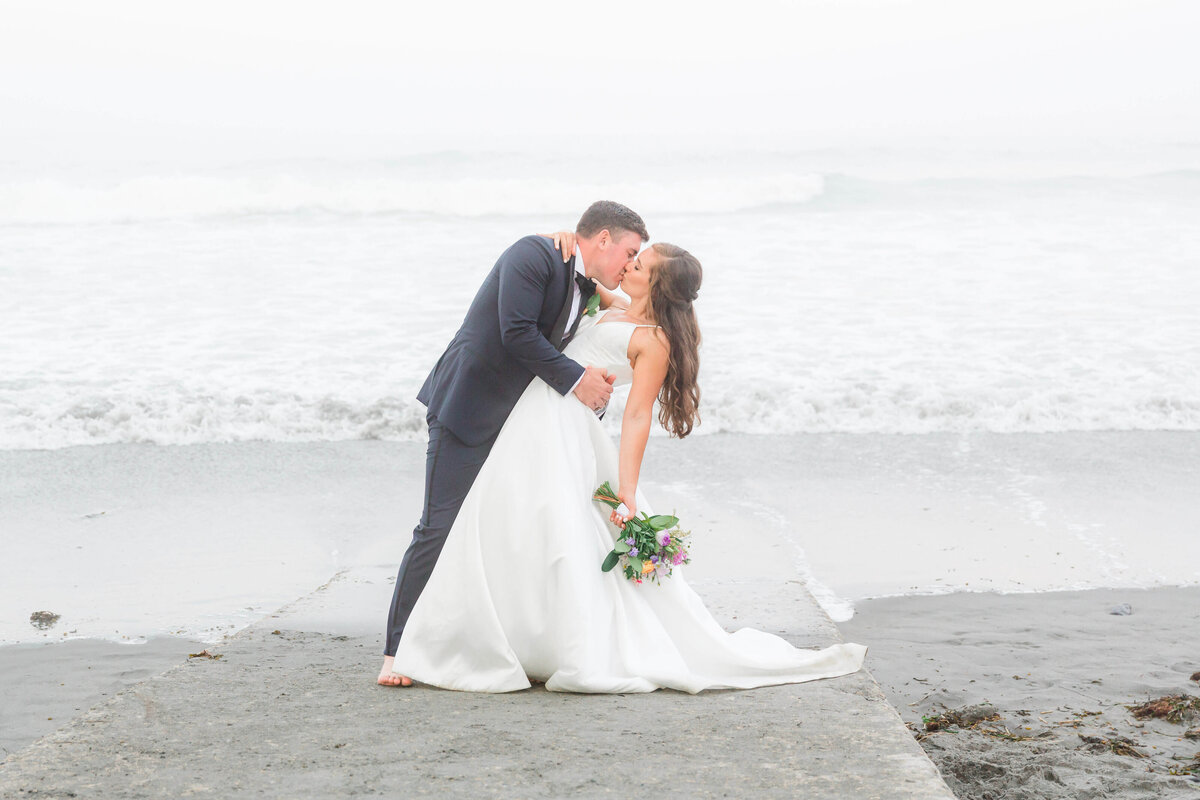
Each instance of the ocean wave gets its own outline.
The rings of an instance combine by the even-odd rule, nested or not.
[[[362,170],[346,175],[283,173],[255,176],[211,174],[148,175],[107,182],[80,184],[53,178],[35,178],[0,183],[0,224],[67,224],[121,222],[255,215],[320,213],[344,215],[397,214],[427,214],[472,217],[499,215],[551,215],[572,217],[593,200],[604,197],[618,198],[645,214],[663,213],[686,214],[730,213],[767,206],[807,203],[822,193],[825,181],[821,175],[789,172],[731,177],[706,177],[702,173],[668,180],[592,181],[550,177],[447,177],[363,174]]]
[[[81,445],[121,443],[145,443],[169,445],[246,441],[418,440],[425,436],[425,409],[417,401],[387,396],[365,402],[330,396],[304,396],[285,393],[265,392],[233,395],[188,395],[169,393],[142,396],[98,395],[28,405],[0,400],[0,449],[57,449]]]
[[[338,397],[266,393],[223,396],[93,396],[35,405],[0,399],[0,450],[55,449],[82,445],[137,443],[168,445],[247,441],[297,442],[359,440],[424,441],[426,409],[414,399],[389,395],[367,400]],[[1200,398],[1153,396],[1104,403],[1093,398],[1027,394],[1011,397],[948,397],[931,390],[872,395],[855,388],[823,396],[802,392],[783,393],[717,387],[705,392],[698,435],[725,433],[772,434],[836,433],[875,434],[920,434],[954,432],[1037,433],[1112,430],[1200,430]],[[605,422],[614,438],[618,433],[623,403],[616,399]]]
[[[1156,202],[1188,207],[1200,205],[1200,170],[1184,169],[1121,177],[1076,175],[1016,179],[964,177],[897,180],[873,180],[845,174],[825,175],[824,191],[812,200],[822,208],[868,205],[899,207],[961,207],[1023,204],[1047,202],[1058,206],[1066,202],[1089,202],[1102,198],[1117,202],[1150,199]]]
[[[804,171],[789,161],[711,163],[708,170],[672,163],[625,184],[571,186],[562,162],[536,164],[529,179],[512,180],[513,167],[449,156],[441,162],[330,165],[285,163],[143,176],[55,179],[0,171],[0,340],[0,449],[49,448],[120,442],[171,444],[240,441],[421,440],[425,410],[413,399],[421,379],[436,360],[496,252],[545,218],[568,219],[595,196],[617,197],[647,214],[651,227],[703,254],[706,284],[698,307],[705,334],[701,433],[926,433],[963,431],[1200,430],[1195,261],[1200,242],[1189,225],[1200,202],[1200,171],[1179,171],[1135,178],[981,179],[876,181]],[[63,227],[53,221],[213,216],[204,221]],[[703,211],[773,206],[722,220]],[[451,214],[495,214],[465,222]],[[318,208],[345,216],[309,217]],[[616,407],[605,423],[620,427]]]
[[[597,197],[617,198],[647,215],[726,214],[781,207],[839,208],[866,204],[890,207],[984,205],[994,203],[1062,201],[1064,197],[1131,199],[1144,196],[1190,205],[1200,204],[1200,170],[1179,170],[1124,178],[1073,176],[1016,180],[965,178],[878,180],[837,173],[815,173],[799,169],[751,170],[731,174],[697,168],[664,175],[641,170],[642,177],[631,180],[579,180],[554,174],[512,175],[474,175],[453,169],[434,175],[427,169],[397,172],[396,165],[383,164],[376,172],[368,164],[349,169],[301,169],[272,172],[184,172],[91,180],[25,176],[0,182],[0,225],[89,224],[270,215],[328,214],[346,216],[404,214],[467,217],[504,216],[572,216]]]

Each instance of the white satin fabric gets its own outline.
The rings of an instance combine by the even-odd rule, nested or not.
[[[503,692],[529,688],[531,679],[545,682],[547,690],[594,693],[650,692],[663,687],[693,693],[712,688],[746,688],[819,679],[851,673],[861,668],[866,648],[855,643],[837,644],[818,651],[794,648],[779,637],[748,628],[729,634],[713,619],[678,567],[661,585],[630,582],[616,570],[604,574],[599,568],[618,531],[608,520],[609,509],[591,500],[594,489],[606,480],[617,488],[618,451],[593,413],[570,394],[564,398],[536,377],[516,404],[461,508],[434,570],[407,623],[395,659],[395,671],[421,682],[455,690]],[[565,353],[581,364],[605,367],[622,385],[633,378],[626,351],[635,325],[617,320],[604,321],[604,313],[584,320]],[[638,510],[653,513],[639,492]]]

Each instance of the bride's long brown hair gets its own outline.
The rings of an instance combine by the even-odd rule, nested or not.
[[[702,279],[701,263],[691,253],[675,245],[664,243],[650,245],[660,259],[649,280],[649,308],[654,320],[663,330],[669,342],[669,357],[667,373],[658,397],[660,406],[659,421],[668,432],[681,439],[690,434],[694,423],[699,421],[698,407],[700,396],[698,380],[700,332],[693,307]]]

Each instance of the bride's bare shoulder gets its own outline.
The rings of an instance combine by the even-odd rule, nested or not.
[[[630,354],[636,361],[645,358],[652,363],[660,361],[665,364],[669,357],[670,343],[664,332],[659,326],[638,326],[630,339]]]

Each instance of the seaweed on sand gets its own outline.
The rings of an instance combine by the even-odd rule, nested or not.
[[[1200,752],[1196,752],[1192,758],[1191,762],[1177,768],[1172,768],[1168,774],[1177,775],[1200,776]],[[1185,759],[1176,757],[1174,760],[1179,761],[1185,761]]]
[[[922,718],[925,730],[916,732],[918,742],[934,732],[947,731],[954,727],[963,730],[969,730],[994,738],[1017,742],[1043,739],[1053,735],[1047,730],[1031,736],[1027,736],[1015,733],[1006,726],[998,723],[1001,717],[996,708],[990,704],[984,703],[946,711],[935,716],[926,716]]]
[[[1183,694],[1160,697],[1139,705],[1130,705],[1126,706],[1133,714],[1136,719],[1156,718],[1164,719],[1177,725],[1200,716],[1200,697]]]
[[[970,728],[982,722],[998,720],[1000,716],[995,707],[988,704],[980,704],[947,711],[932,717],[928,716],[923,716],[924,729],[927,733],[944,730],[952,726],[963,728]]]
[[[1139,758],[1147,758],[1146,754],[1136,749],[1134,742],[1126,737],[1120,736],[1109,738],[1096,737],[1079,734],[1080,738],[1091,752],[1103,752],[1108,751],[1118,755]]]

